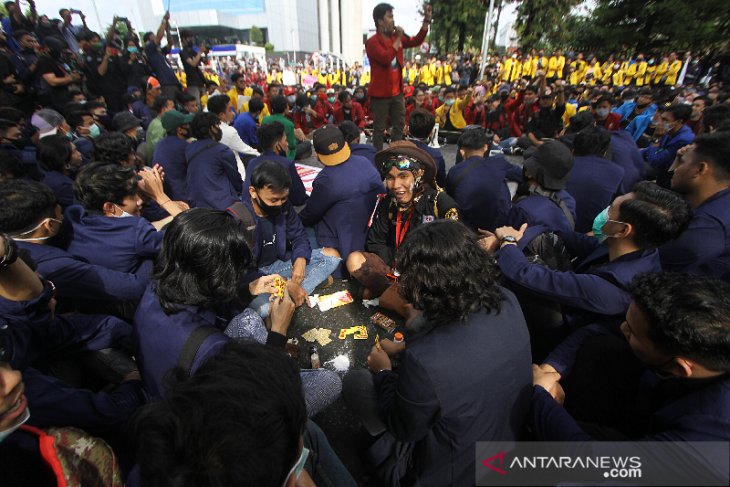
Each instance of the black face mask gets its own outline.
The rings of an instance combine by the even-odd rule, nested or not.
[[[284,205],[280,205],[276,206],[266,204],[257,192],[257,197],[256,201],[261,210],[265,213],[267,217],[274,218],[282,214],[284,209]]]
[[[651,103],[638,103],[637,101],[636,107],[642,109],[647,107]]]

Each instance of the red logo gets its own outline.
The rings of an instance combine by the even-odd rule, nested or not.
[[[506,471],[500,468],[491,464],[495,459],[499,459],[499,466],[501,467],[503,464],[503,460],[506,453],[503,451],[487,459],[482,461],[483,465],[498,473],[502,475],[506,475]]]

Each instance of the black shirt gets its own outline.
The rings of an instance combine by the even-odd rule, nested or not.
[[[257,264],[260,267],[269,265],[278,260],[278,257],[274,225],[271,219],[264,217],[265,218],[258,218],[257,225],[260,229],[260,235],[264,236]]]
[[[182,50],[181,55],[186,76],[187,86],[203,86],[205,83],[205,79],[200,69],[196,66],[190,66],[188,62],[189,59],[193,59],[198,55],[191,47],[187,47]],[[198,65],[201,64],[199,60]]]
[[[547,138],[556,138],[562,127],[562,117],[565,111],[565,105],[557,105],[556,107],[547,109],[541,108],[530,121],[527,125],[526,132],[534,134],[536,138],[540,139]]]

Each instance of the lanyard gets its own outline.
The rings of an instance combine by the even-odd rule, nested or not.
[[[409,229],[410,221],[413,212],[413,208],[411,208],[406,219],[405,224],[403,224],[402,219],[403,212],[398,212],[396,223],[396,239],[395,243],[396,247],[396,250],[398,250],[403,241],[408,230]]]

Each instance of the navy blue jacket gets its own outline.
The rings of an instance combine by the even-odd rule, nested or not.
[[[367,144],[351,143],[349,145],[352,156],[353,155],[361,156],[367,158],[375,166],[375,154],[377,153],[377,149],[371,144]]]
[[[662,265],[666,270],[706,275],[729,280],[730,274],[730,189],[726,189],[717,193],[696,208],[687,228],[676,240],[667,243],[659,248]]]
[[[576,206],[576,214],[575,231],[583,233],[589,232],[592,228],[594,218],[613,201],[614,197],[621,193],[621,186],[624,176],[624,170],[610,161],[596,156],[576,156],[574,165],[567,182],[566,191],[575,198]]]
[[[187,183],[189,194],[190,207],[201,207],[224,210],[237,201],[242,189],[242,182],[233,151],[225,145],[208,139],[191,142],[186,148],[185,153],[187,164]]]
[[[610,132],[611,138],[611,160],[620,166],[624,171],[624,175],[620,190],[620,194],[625,194],[631,191],[636,183],[644,179],[646,175],[646,170],[644,161],[640,151],[630,133],[624,130],[620,130]]]
[[[623,319],[630,302],[630,296],[626,289],[636,275],[646,272],[661,272],[658,250],[641,250],[624,255],[613,261],[608,261],[608,248],[596,239],[577,232],[558,232],[568,250],[578,261],[574,271],[556,271],[539,264],[530,262],[516,245],[507,245],[500,249],[497,256],[498,264],[505,278],[512,284],[541,298],[554,301],[562,305],[566,324],[575,327],[598,322],[614,323]]]
[[[279,260],[284,261],[291,260],[292,262],[300,257],[305,258],[308,264],[311,257],[311,247],[305,230],[299,217],[290,202],[287,202],[285,210],[275,218],[274,225],[274,229],[276,236],[276,240],[277,256]],[[266,236],[261,234],[261,228],[258,224],[254,232],[254,242],[252,250],[255,262],[257,261],[261,253],[262,244]],[[242,203],[246,206],[257,221],[260,219],[254,212],[251,201],[243,199]]]
[[[234,120],[233,126],[236,130],[243,141],[248,145],[252,147],[258,147],[259,143],[257,136],[257,124],[250,112],[243,112]]]
[[[156,230],[146,219],[134,216],[123,218],[116,218],[88,212],[80,205],[73,205],[66,210],[65,217],[71,225],[71,240],[67,249],[72,255],[80,257],[94,264],[125,273],[140,273],[145,276],[150,272],[152,260],[160,250],[163,233]]]
[[[27,251],[37,265],[37,270],[42,276],[55,284],[58,299],[89,300],[108,300],[137,301],[141,296],[148,283],[148,276],[138,275],[111,270],[105,267],[92,264],[63,250],[50,245],[43,245],[17,241],[18,247]]]
[[[28,301],[13,302],[0,298],[0,361],[9,363],[13,368],[22,372],[28,404],[32,413],[28,424],[40,427],[59,426],[75,426],[95,435],[114,430],[119,431],[129,417],[145,400],[140,381],[130,381],[122,383],[109,393],[94,393],[88,390],[74,388],[55,378],[43,374],[31,366],[36,362],[52,356],[58,356],[113,347],[131,351],[131,326],[118,318],[95,315],[74,315],[51,317],[48,305],[51,298],[51,287],[46,282],[43,291],[38,297]]]
[[[165,171],[165,175],[164,188],[166,193],[172,200],[188,202],[189,198],[187,182],[187,163],[185,155],[185,151],[189,144],[186,140],[181,139],[176,136],[166,136],[158,142],[155,148],[153,156],[153,162],[161,165]]]
[[[148,106],[144,100],[136,100],[132,105],[132,112],[134,116],[141,120],[142,128],[146,131],[152,121],[156,116],[152,108]]]
[[[641,441],[730,441],[730,379],[727,375],[713,380],[703,380],[706,386],[698,388],[698,379],[673,379],[661,381],[651,370],[645,370],[640,383],[639,396],[652,397],[659,402],[652,412],[648,434],[642,437]],[[593,440],[565,410],[540,386],[534,388],[531,406],[531,418],[538,441],[588,441]],[[591,336],[609,333],[608,328],[598,325],[590,325],[571,334],[566,341],[552,352],[545,362],[553,366],[563,376],[569,375],[577,352],[585,339]],[[671,396],[660,394],[668,386],[675,391]]]
[[[446,183],[446,162],[440,149],[434,148],[419,140],[415,139],[408,139],[413,142],[421,149],[427,152],[434,160],[436,164],[436,181],[439,187],[445,187]]]
[[[421,486],[474,485],[474,444],[478,441],[509,441],[519,439],[528,409],[532,383],[530,341],[526,324],[516,297],[509,291],[503,289],[504,298],[500,313],[481,311],[470,315],[464,323],[456,321],[422,329],[407,338],[407,346],[397,371],[383,371],[374,376],[380,414],[388,431],[399,441],[414,443],[412,472]]]
[[[562,209],[547,197],[539,194],[534,194],[518,200],[520,201],[514,203],[507,216],[507,225],[518,228],[524,223],[528,223],[528,226],[542,226],[546,227],[546,231],[551,231],[555,232],[559,231],[572,232],[571,226]],[[572,196],[565,190],[562,190],[557,193],[567,207],[575,222],[576,212],[576,203]]]
[[[666,133],[661,140],[659,146],[650,146],[642,150],[642,155],[655,174],[657,182],[660,186],[670,188],[671,177],[669,170],[676,156],[677,151],[681,148],[692,143],[695,136],[691,128],[685,124],[674,134]]]
[[[462,221],[470,227],[491,230],[506,224],[507,215],[510,209],[511,201],[510,193],[505,180],[508,171],[513,167],[503,156],[485,158],[474,157],[461,161],[450,169],[446,181],[446,190],[458,204]],[[470,171],[460,180],[457,186],[456,182],[464,171]]]
[[[93,161],[93,156],[94,146],[92,140],[88,138],[84,137],[76,137],[73,141],[76,147],[82,155],[82,165],[88,164]]]
[[[59,205],[64,209],[74,204],[75,200],[73,188],[73,180],[67,176],[57,171],[43,171],[43,178],[42,182],[51,188]]]
[[[344,260],[352,251],[364,251],[368,228],[368,221],[375,206],[378,194],[384,193],[384,187],[379,174],[368,160],[361,156],[351,155],[347,161],[335,166],[327,166],[318,174],[313,183],[313,190],[305,208],[299,214],[303,224],[307,226],[314,226],[319,246],[336,247]]]
[[[242,195],[244,199],[251,199],[248,190],[250,184],[251,176],[255,168],[264,161],[273,161],[278,163],[285,167],[289,172],[292,182],[289,194],[289,200],[293,205],[298,206],[304,205],[308,198],[304,185],[297,171],[296,166],[294,161],[280,155],[269,149],[264,151],[262,155],[250,160],[247,165],[246,176],[243,185]]]

